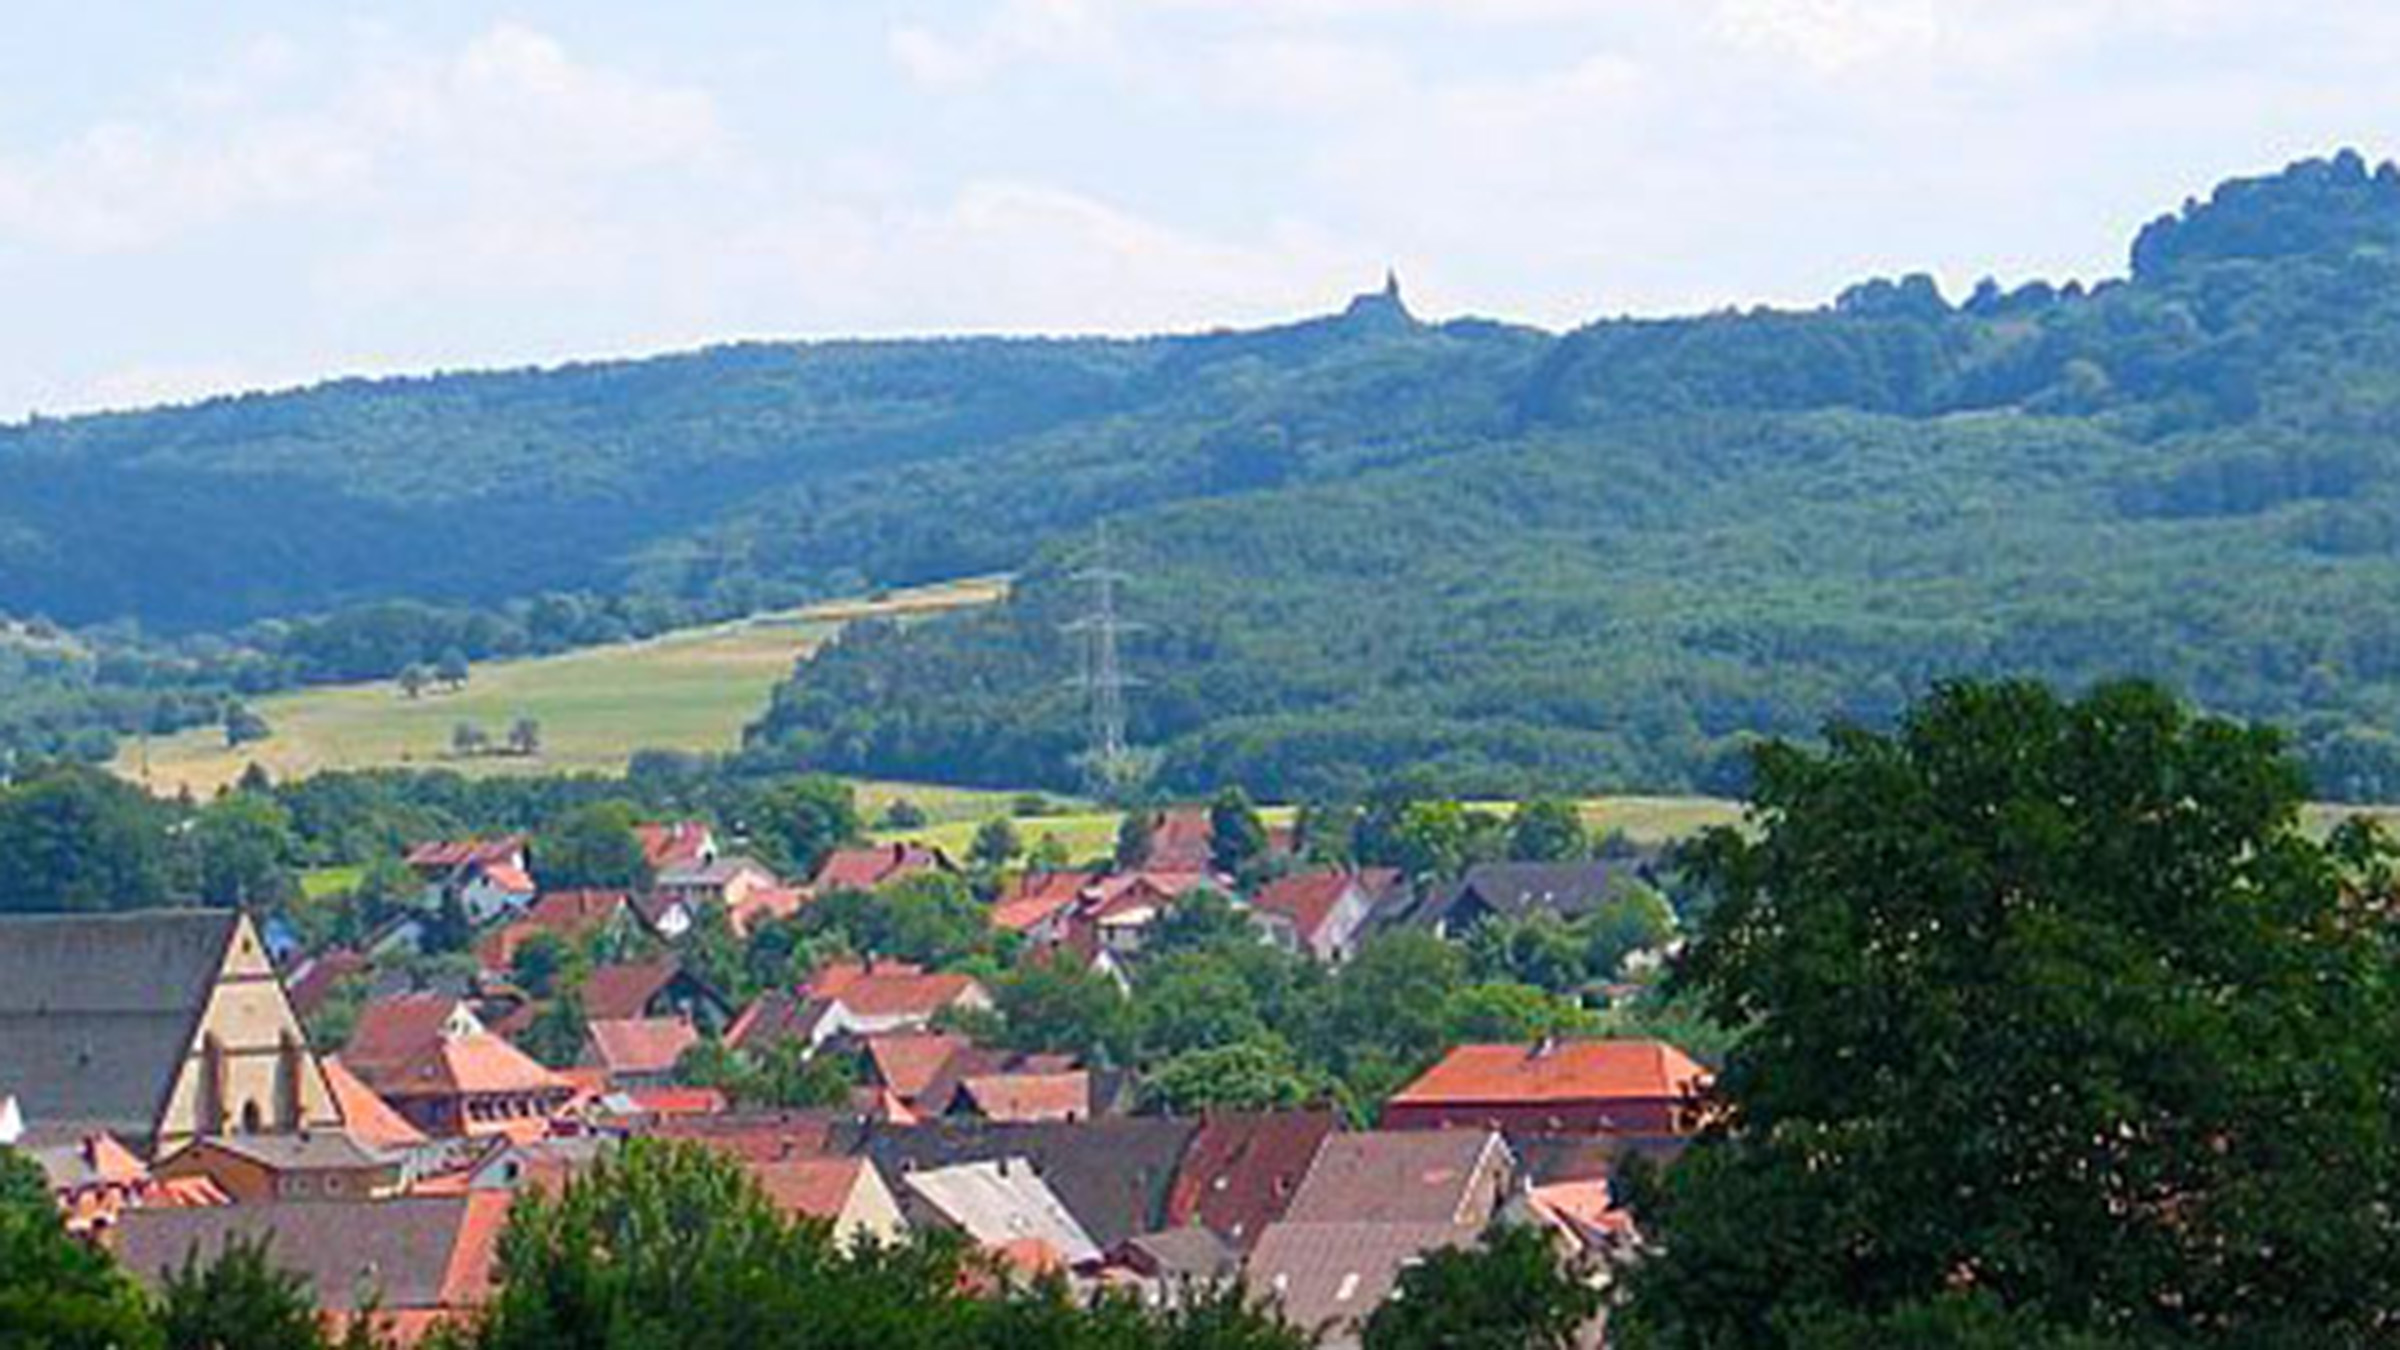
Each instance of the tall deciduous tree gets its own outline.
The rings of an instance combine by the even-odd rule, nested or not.
[[[1560,797],[1541,797],[1523,803],[1509,823],[1508,852],[1512,860],[1534,862],[1570,862],[1588,856],[1591,850],[1589,835],[1574,803]]]
[[[1746,1028],[1720,1078],[1725,1116],[1643,1206],[1660,1248],[1634,1275],[1631,1326],[1645,1346],[1889,1343],[1907,1325],[2000,1324],[2029,1344],[2085,1337],[2221,1346],[2371,1343],[2388,1337],[2400,1311],[2400,1151],[2390,1067],[2399,1062],[2387,849],[2364,829],[2320,843],[2300,827],[2305,782],[2273,733],[2191,716],[2157,688],[2122,683],[2068,703],[2035,685],[1949,686],[1910,713],[1894,736],[1837,727],[1822,753],[1775,745],[1758,754],[1754,833],[1717,832],[1698,864],[1721,894],[1682,975],[1719,1021]]]
[[[1210,807],[1211,847],[1212,864],[1219,873],[1240,876],[1265,854],[1269,845],[1268,832],[1248,793],[1237,786],[1227,788],[1217,796]]]
[[[1545,1227],[1510,1225],[1493,1228],[1474,1248],[1442,1248],[1431,1253],[1401,1274],[1394,1296],[1375,1310],[1362,1329],[1364,1350],[1569,1350],[1601,1311],[1603,1295],[1564,1264]]]
[[[533,851],[533,865],[543,889],[597,888],[642,891],[651,886],[653,875],[635,828],[638,814],[630,804],[610,800],[575,808],[554,819],[539,835]]]

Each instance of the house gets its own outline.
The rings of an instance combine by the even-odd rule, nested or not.
[[[1263,1229],[1245,1264],[1244,1280],[1253,1296],[1276,1300],[1295,1325],[1325,1331],[1328,1346],[1356,1346],[1360,1325],[1391,1294],[1404,1270],[1435,1249],[1472,1246],[1509,1197],[1513,1164],[1501,1137],[1488,1131],[1407,1132],[1377,1131],[1326,1136],[1284,1217]]]
[[[544,1133],[547,1121],[573,1097],[573,1087],[502,1038],[485,1029],[463,1002],[441,995],[414,995],[368,1005],[343,1056],[343,1065],[411,1127],[427,1135],[449,1137],[494,1134],[518,1136]]]
[[[1157,812],[1152,817],[1148,852],[1141,861],[1142,868],[1164,872],[1206,874],[1214,871],[1213,822],[1210,811],[1204,807],[1174,807]]]
[[[279,1202],[212,1208],[146,1209],[127,1212],[116,1233],[119,1265],[154,1292],[194,1254],[205,1263],[236,1242],[264,1243],[268,1262],[302,1279],[315,1306],[342,1319],[373,1307],[379,1328],[406,1346],[416,1344],[439,1322],[469,1315],[492,1295],[494,1258],[511,1196],[504,1193],[476,1193],[453,1196],[395,1198],[363,1203]]]
[[[372,1000],[360,1007],[349,1039],[341,1053],[342,1065],[372,1092],[384,1078],[395,1077],[445,1039],[484,1034],[488,1030],[465,998],[441,993],[413,993]]]
[[[1483,863],[1471,865],[1456,883],[1431,888],[1411,906],[1394,914],[1394,920],[1429,929],[1441,937],[1460,937],[1480,923],[1495,917],[1521,919],[1540,911],[1571,919],[1589,914],[1630,886],[1647,884],[1635,863],[1622,859],[1559,863]]]
[[[157,1156],[200,1136],[339,1129],[342,1121],[329,1087],[251,922],[237,911],[153,911],[103,916],[29,916],[0,919],[0,1080],[19,1101],[32,1143],[61,1142],[107,1132],[142,1154]]]
[[[675,821],[637,824],[634,829],[647,863],[653,874],[712,863],[719,857],[718,843],[709,825],[699,821]]]
[[[865,1159],[853,1157],[804,1157],[744,1162],[745,1168],[758,1182],[766,1197],[788,1217],[812,1219],[829,1225],[838,1241],[851,1246],[868,1239],[886,1245],[901,1241],[908,1229],[899,1200],[877,1169]]]
[[[1192,1120],[1161,1117],[1110,1117],[1088,1121],[1009,1124],[948,1117],[915,1124],[869,1124],[856,1146],[891,1178],[961,1163],[1021,1159],[1042,1179],[1096,1244],[1104,1248],[1162,1227],[1167,1194],[1196,1125]]]
[[[444,886],[455,895],[470,922],[479,928],[522,913],[534,902],[539,889],[532,875],[523,868],[507,864],[471,863],[461,868]]]
[[[333,948],[303,960],[291,970],[285,982],[287,998],[296,1016],[306,1023],[349,981],[367,974],[373,966],[363,954],[346,948]]]
[[[403,863],[430,887],[445,881],[462,867],[481,864],[510,867],[520,871],[531,870],[527,836],[516,834],[494,838],[433,841],[417,845],[404,856]]]
[[[344,1121],[344,1129],[349,1137],[369,1150],[409,1152],[427,1143],[427,1137],[356,1077],[337,1055],[325,1058],[321,1064]]]
[[[803,1157],[850,1156],[859,1151],[860,1141],[853,1116],[830,1110],[787,1110],[768,1112],[746,1112],[660,1120],[646,1132],[652,1137],[698,1143],[726,1155],[752,1163]]]
[[[1144,870],[1110,876],[1088,886],[1079,904],[1065,919],[1065,943],[1080,954],[1096,959],[1103,955],[1120,960],[1137,955],[1143,949],[1149,928],[1188,894],[1210,883],[1205,874]]]
[[[682,1016],[704,1030],[724,1028],[734,1012],[721,994],[684,968],[674,957],[664,957],[652,961],[602,966],[592,970],[579,993],[586,1017],[596,1020],[618,1020],[649,1017]]]
[[[992,904],[987,919],[997,931],[1019,934],[1038,945],[1057,942],[1064,936],[1066,919],[1101,874],[1084,871],[1030,871],[1017,876]]]
[[[113,1226],[124,1209],[155,1202],[155,1187],[144,1161],[113,1136],[104,1132],[46,1143],[27,1143],[25,1134],[5,1143],[41,1168],[69,1231],[80,1235],[104,1232]]]
[[[1381,1120],[1392,1129],[1486,1128],[1528,1133],[1612,1133],[1683,1136],[1699,1128],[1710,1078],[1706,1069],[1676,1048],[1657,1040],[1546,1040],[1536,1044],[1475,1044],[1459,1046],[1387,1101]]]
[[[871,1082],[888,1090],[913,1110],[946,1111],[957,1081],[952,1065],[975,1050],[966,1036],[927,1032],[901,1032],[865,1036],[861,1041]],[[938,1084],[949,1088],[937,1105],[928,1100]]]
[[[156,1163],[151,1170],[157,1178],[204,1177],[238,1204],[257,1204],[279,1201],[356,1202],[395,1194],[405,1182],[404,1169],[399,1157],[370,1151],[339,1131],[196,1139]]]
[[[1079,1266],[1098,1261],[1101,1250],[1029,1161],[1014,1156],[907,1172],[903,1178],[906,1190],[929,1220],[954,1229],[986,1249],[999,1250],[1027,1242],[1041,1242],[1066,1266]]]
[[[662,869],[655,876],[654,891],[656,895],[680,900],[689,905],[737,906],[755,890],[781,887],[781,880],[774,872],[752,858],[725,855],[703,862]]]
[[[437,841],[416,846],[403,861],[425,883],[424,906],[433,910],[455,895],[473,924],[484,925],[529,907],[536,893],[525,836],[514,835],[488,840]]]
[[[518,950],[538,935],[548,934],[574,946],[602,933],[625,931],[632,908],[628,892],[613,890],[578,889],[548,892],[539,896],[520,917],[485,934],[476,946],[479,966],[487,972],[500,973],[511,970]]]
[[[1152,1308],[1181,1306],[1195,1296],[1218,1288],[1239,1276],[1241,1255],[1208,1228],[1173,1227],[1127,1239],[1109,1250],[1104,1277],[1116,1280],[1130,1280],[1138,1289],[1143,1302]]]
[[[1336,870],[1298,872],[1279,877],[1259,888],[1249,899],[1253,917],[1280,946],[1326,965],[1340,964],[1353,957],[1380,895],[1387,893],[1398,877],[1397,869],[1371,869],[1366,873]]]
[[[1446,1248],[1471,1248],[1479,1239],[1479,1230],[1461,1225],[1423,1222],[1285,1223],[1270,1225],[1246,1260],[1243,1280],[1252,1297],[1275,1302],[1284,1318],[1297,1327],[1320,1333],[1323,1350],[1352,1350],[1361,1344],[1360,1333],[1366,1319],[1391,1295],[1403,1273],[1431,1253]]]
[[[967,1076],[961,1080],[949,1113],[996,1122],[1020,1123],[1089,1120],[1097,1113],[1094,1074],[1079,1069],[1053,1072],[1007,1072]]]
[[[731,930],[736,937],[746,939],[762,924],[795,917],[811,898],[805,891],[791,886],[776,885],[752,888],[728,905],[727,916]]]
[[[614,1145],[614,1141],[602,1136],[586,1135],[523,1140],[501,1139],[465,1173],[463,1184],[467,1190],[511,1192],[539,1188],[555,1197],[563,1191],[565,1184],[591,1169]]]
[[[878,845],[837,848],[825,855],[808,886],[818,897],[845,890],[871,891],[908,876],[934,872],[957,873],[958,867],[941,849],[912,842],[895,842]]]
[[[654,1018],[592,1019],[587,1024],[586,1063],[602,1070],[611,1089],[665,1086],[672,1082],[676,1065],[681,1056],[701,1041],[698,1031],[688,1019],[679,1016]]]
[[[813,973],[800,992],[807,998],[839,1005],[841,1030],[860,1035],[925,1029],[942,1012],[954,1010],[987,1010],[993,1006],[989,992],[976,980],[964,974],[928,972],[914,963],[868,958],[863,960],[830,962]]]
[[[1237,1252],[1247,1251],[1266,1227],[1284,1216],[1325,1139],[1335,1131],[1336,1118],[1330,1110],[1209,1114],[1203,1118],[1177,1170],[1167,1199],[1164,1226],[1171,1229],[1199,1226],[1215,1234]]]

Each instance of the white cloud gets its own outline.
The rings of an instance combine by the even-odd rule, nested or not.
[[[1930,51],[1941,33],[1934,0],[1722,0],[1716,19],[1718,31],[1737,47],[1792,57],[1815,71],[1831,73],[1897,55]]]
[[[973,85],[1018,62],[1104,64],[1116,58],[1119,48],[1117,30],[1103,0],[1002,0],[978,23],[957,32],[916,24],[895,26],[887,36],[888,51],[906,74],[924,86],[954,89]]]

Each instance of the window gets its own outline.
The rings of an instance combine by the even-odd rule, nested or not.
[[[246,1134],[255,1134],[261,1132],[263,1127],[263,1117],[258,1104],[255,1100],[247,1100],[243,1105],[241,1112],[241,1131]]]

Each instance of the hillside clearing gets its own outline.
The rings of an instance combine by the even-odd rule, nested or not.
[[[213,794],[255,761],[278,780],[331,770],[389,767],[447,768],[471,775],[623,771],[633,751],[650,748],[705,752],[737,749],[742,727],[761,712],[774,685],[789,674],[794,663],[855,618],[933,614],[992,603],[1007,591],[1004,578],[978,578],[866,599],[849,599],[663,635],[646,641],[476,666],[465,688],[408,698],[391,682],[317,688],[260,699],[254,706],[273,730],[269,739],[229,750],[218,728],[197,728],[169,737],[128,743],[110,767],[162,794]],[[540,724],[541,752],[531,756],[456,757],[451,750],[454,728],[473,723],[499,743],[519,717]]]

